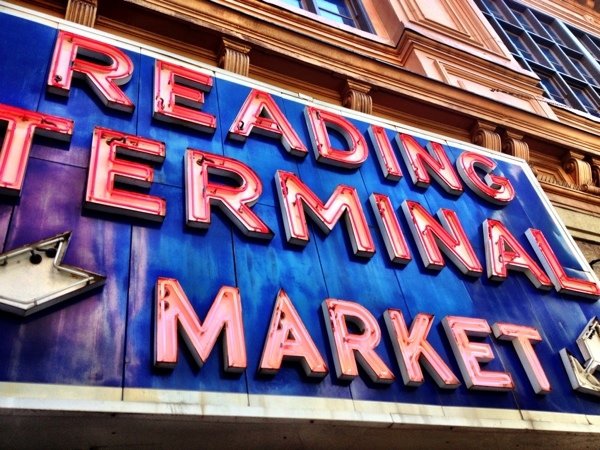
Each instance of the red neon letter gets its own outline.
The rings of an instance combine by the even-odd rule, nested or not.
[[[157,221],[162,221],[166,213],[166,203],[164,199],[154,196],[115,188],[115,181],[135,186],[149,188],[153,180],[154,170],[148,165],[117,158],[121,154],[160,164],[165,159],[165,145],[161,142],[136,136],[129,135],[112,130],[96,127],[94,131],[91,152],[85,202],[85,206],[91,209],[106,211]]]
[[[324,377],[328,372],[327,366],[287,294],[282,288],[278,293],[259,367],[260,373],[274,374],[281,368],[282,360],[286,358],[300,360],[307,376],[316,377]]]
[[[600,298],[600,287],[598,283],[594,281],[570,277],[566,274],[564,269],[541,231],[536,229],[528,229],[525,234],[553,283],[557,292],[570,294],[594,300]]]
[[[236,160],[188,148],[185,159],[186,191],[186,222],[188,226],[206,228],[210,225],[211,213],[211,205],[218,205],[228,217],[245,235],[257,238],[270,239],[274,236],[269,228],[250,208],[258,199],[262,192],[262,184],[259,178],[253,170],[244,164]],[[240,186],[234,187],[225,184],[211,183],[209,179],[209,174],[218,175],[233,179]]]
[[[305,214],[305,210],[318,225],[324,233],[330,232],[343,214],[345,217],[346,225],[351,239],[354,255],[370,257],[375,253],[375,247],[369,229],[356,189],[345,185],[339,185],[325,204],[304,184],[292,173],[277,170],[276,179],[279,188],[278,193],[288,243],[304,245],[309,241],[309,234]]]
[[[243,141],[254,131],[259,134],[280,139],[287,152],[297,156],[305,156],[308,151],[287,119],[271,96],[264,92],[255,89],[251,91],[229,130],[228,137],[235,140]]]
[[[427,336],[433,324],[434,315],[419,313],[414,319],[409,333],[401,311],[396,309],[387,309],[383,315],[393,344],[396,357],[401,371],[404,384],[408,386],[420,386],[424,381],[424,376],[419,363],[421,361],[424,366],[440,388],[451,389],[457,388],[461,383],[427,340]]]
[[[373,193],[370,197],[370,202],[381,233],[382,234],[389,257],[392,262],[406,264],[411,260],[410,251],[400,227],[397,217],[392,206],[389,198],[385,195]]]
[[[355,126],[351,124],[348,120],[334,113],[308,106],[305,109],[305,115],[314,151],[317,161],[336,166],[348,168],[359,168],[368,156],[368,148],[365,139]],[[349,146],[349,150],[343,150],[332,148],[328,132],[328,127],[339,132],[344,138]]]
[[[374,382],[383,383],[392,383],[395,378],[393,374],[374,350],[380,342],[381,332],[376,320],[368,310],[355,302],[332,299],[326,299],[322,305],[335,364],[336,372],[338,379],[353,380],[358,374],[357,360],[366,371]],[[361,333],[351,333],[348,329],[348,321],[359,329]]]
[[[178,346],[177,330],[179,324],[179,329],[189,349],[200,367],[204,364],[213,348],[220,334],[224,329],[223,349],[225,356],[225,370],[232,372],[242,372],[247,366],[241,300],[238,288],[223,286],[219,291],[205,319],[204,324],[201,323],[179,282],[175,279],[165,278],[158,278],[156,288],[155,341],[154,365],[158,367],[173,367],[177,364]]]
[[[469,341],[469,335],[483,337],[487,336],[492,332],[486,320],[481,319],[451,316],[447,316],[442,322],[446,333],[466,384],[469,389],[502,391],[514,389],[514,384],[510,373],[495,371],[485,371],[481,369],[480,363],[485,363],[494,359],[493,351],[488,343]]]
[[[216,116],[200,111],[204,103],[204,92],[209,92],[213,85],[213,79],[209,75],[159,60],[157,60],[155,67],[153,117],[166,122],[174,123],[207,132],[213,132],[216,127]]]
[[[400,166],[392,148],[391,143],[384,128],[372,124],[369,128],[369,134],[375,150],[376,155],[385,178],[392,181],[398,181],[402,176],[402,174]]]
[[[0,193],[19,196],[22,188],[28,161],[29,153],[32,145],[34,134],[41,135],[69,142],[73,131],[73,121],[56,116],[48,115],[0,104],[0,121],[7,122],[6,129],[0,154]]]
[[[493,174],[492,172],[497,166],[493,160],[477,153],[467,151],[462,153],[456,161],[458,172],[465,183],[481,198],[497,205],[504,205],[511,201],[515,195],[515,191],[511,183],[507,178]],[[482,180],[475,169],[482,169],[486,174]]]
[[[507,276],[507,269],[524,272],[529,279],[537,288],[544,289],[548,289],[552,287],[552,282],[544,272],[527,253],[517,240],[506,228],[501,222],[491,219],[487,219],[483,224],[487,270],[488,278],[497,281],[503,281]]]
[[[416,186],[423,187],[428,187],[430,183],[430,174],[439,183],[446,192],[456,195],[460,195],[463,191],[462,185],[459,178],[446,154],[442,144],[435,142],[430,142],[427,146],[427,150],[420,145],[414,137],[406,134],[400,133],[396,138],[403,158],[411,176],[412,181]]]
[[[497,323],[492,326],[495,337],[501,340],[512,341],[520,361],[526,372],[529,380],[536,394],[548,394],[551,390],[551,385],[539,360],[533,348],[532,342],[540,342],[542,339],[536,328],[504,323]]]
[[[87,79],[92,88],[106,106],[116,109],[131,112],[134,108],[134,104],[119,87],[130,80],[133,72],[133,63],[126,54],[114,46],[61,30],[58,34],[48,80],[48,91],[68,97],[73,74]],[[82,59],[81,56],[91,57],[99,62],[92,62],[87,59]]]
[[[441,208],[437,213],[442,226],[417,202],[406,200],[402,203],[402,208],[420,253],[424,265],[428,268],[441,270],[445,265],[441,250],[465,275],[478,276],[482,273],[483,269],[455,212],[451,210]]]

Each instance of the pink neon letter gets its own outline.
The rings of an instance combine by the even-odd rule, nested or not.
[[[72,136],[73,128],[73,121],[56,116],[48,115],[0,104],[0,121],[7,122],[6,129],[0,154],[0,193],[19,196],[22,188],[28,161],[29,153],[32,145],[34,134],[41,135],[68,142]]]
[[[428,187],[430,183],[430,174],[437,181],[446,192],[456,195],[460,195],[463,191],[462,185],[442,145],[436,142],[430,142],[427,146],[427,150],[420,145],[414,137],[406,134],[400,133],[396,138],[403,158],[411,176],[412,181],[416,186],[423,187]]]
[[[398,181],[403,176],[397,159],[392,148],[391,143],[384,128],[372,124],[369,128],[369,134],[375,150],[376,155],[385,178],[392,181]]]
[[[401,371],[404,384],[408,386],[419,386],[425,381],[419,362],[421,361],[424,366],[440,388],[451,389],[457,388],[461,383],[427,340],[427,336],[433,324],[434,315],[419,313],[414,319],[409,333],[401,311],[396,309],[387,309],[383,315],[393,344],[396,357]]]
[[[260,373],[274,374],[281,368],[282,360],[286,358],[300,360],[307,376],[316,377],[323,377],[329,372],[326,365],[303,322],[285,291],[281,289],[278,293],[259,367]]]
[[[258,199],[262,192],[262,184],[259,178],[253,170],[244,164],[236,160],[188,148],[185,159],[186,189],[186,222],[188,226],[206,228],[210,225],[211,213],[211,205],[218,205],[228,217],[245,235],[257,238],[270,239],[274,236],[269,228],[250,208]],[[210,174],[226,177],[233,179],[240,186],[234,187],[224,184],[212,183],[208,180]]]
[[[155,341],[154,365],[158,367],[173,367],[177,364],[178,346],[177,330],[179,324],[179,329],[189,349],[200,367],[204,364],[213,348],[220,334],[224,329],[223,349],[225,356],[225,371],[240,372],[246,368],[247,364],[241,301],[239,290],[233,287],[223,286],[219,291],[202,325],[198,317],[178,281],[170,278],[158,278],[156,288]]]
[[[445,265],[441,250],[465,275],[478,276],[482,273],[483,269],[455,212],[451,210],[441,208],[437,213],[442,226],[417,202],[406,200],[402,203],[402,208],[420,253],[424,265],[428,268],[441,270]]]
[[[501,391],[514,389],[514,384],[510,373],[495,371],[485,371],[481,369],[480,362],[485,363],[494,359],[493,351],[489,344],[481,342],[469,342],[469,335],[483,337],[487,336],[492,332],[486,320],[482,319],[451,316],[447,316],[442,323],[468,389]]]
[[[326,299],[322,305],[335,364],[336,372],[338,379],[353,380],[358,374],[357,360],[366,371],[374,382],[383,383],[392,383],[395,378],[393,374],[374,350],[380,342],[381,332],[376,320],[368,310],[355,302],[332,299]],[[347,322],[351,322],[359,329],[361,333],[350,333]]]
[[[373,193],[370,197],[370,202],[381,233],[382,234],[389,257],[392,262],[406,264],[411,260],[410,252],[390,200],[387,196],[381,194]]]
[[[145,161],[160,163],[164,160],[166,151],[164,143],[103,128],[96,127],[93,136],[86,192],[85,206],[91,209],[106,211],[157,221],[162,221],[166,213],[166,203],[164,199],[154,196],[115,188],[115,182],[149,188],[153,180],[154,170],[148,165],[117,158],[119,154],[138,158]]]
[[[216,116],[200,111],[204,103],[204,92],[208,92],[212,88],[213,80],[209,75],[159,60],[157,60],[155,67],[153,117],[166,122],[175,123],[206,132],[213,132],[216,127]]]
[[[458,172],[465,183],[481,198],[495,204],[504,205],[511,201],[515,195],[515,191],[511,183],[507,178],[493,174],[492,172],[496,167],[496,163],[491,159],[477,153],[465,151],[461,153],[456,163]],[[475,169],[482,169],[486,174],[482,180]]]
[[[355,126],[351,124],[348,120],[334,113],[308,106],[305,109],[305,115],[316,159],[320,162],[331,165],[348,168],[359,168],[368,156],[368,148],[365,139]],[[328,127],[339,132],[344,138],[349,146],[349,150],[342,150],[333,148],[330,141],[328,131]]]
[[[548,289],[552,287],[552,282],[544,272],[527,253],[517,240],[506,228],[501,222],[491,219],[487,219],[483,224],[487,270],[488,278],[498,281],[503,281],[507,276],[507,268],[525,273],[528,278],[537,288],[544,289]]]
[[[497,323],[492,326],[495,337],[501,340],[512,341],[520,361],[526,372],[529,380],[536,394],[548,394],[551,390],[551,385],[539,360],[533,348],[532,342],[540,342],[542,339],[536,328],[505,323]]]
[[[308,227],[306,222],[305,211],[314,219],[322,231],[326,233],[330,232],[343,214],[345,216],[346,226],[350,235],[354,254],[360,256],[371,257],[375,252],[375,247],[369,229],[356,189],[345,185],[339,185],[325,205],[294,173],[276,171],[276,181],[279,187],[278,194],[286,232],[287,242],[300,245],[305,245],[309,239]]]
[[[594,281],[581,279],[570,277],[566,274],[564,269],[541,231],[536,229],[528,229],[525,234],[553,283],[557,292],[562,293],[566,293],[594,300],[600,298],[600,287],[598,283]]]
[[[287,152],[297,156],[305,156],[308,152],[306,148],[289,122],[276,103],[270,95],[264,92],[255,89],[251,91],[229,130],[228,137],[235,140],[244,141],[253,131],[266,136],[280,139]]]
[[[116,109],[131,112],[134,108],[134,104],[119,87],[130,80],[133,72],[133,63],[126,54],[116,47],[65,31],[59,31],[56,43],[48,80],[48,91],[68,97],[73,74],[86,78],[95,92],[106,106]],[[99,62],[92,62],[87,59],[82,59],[81,56],[92,57]]]

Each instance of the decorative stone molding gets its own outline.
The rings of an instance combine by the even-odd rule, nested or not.
[[[95,22],[98,4],[97,0],[69,0],[66,11],[65,18],[66,20],[90,27],[93,27]]]
[[[500,152],[502,151],[501,135],[496,132],[497,126],[487,122],[477,120],[471,130],[471,141],[473,144],[481,146],[493,151]]]
[[[342,98],[343,106],[357,111],[369,114],[372,114],[373,102],[370,93],[372,86],[352,80],[346,80],[342,93]]]
[[[250,63],[249,53],[251,49],[251,46],[223,37],[222,39],[218,63],[219,67],[225,70],[239,74],[244,76],[248,76]]]
[[[503,130],[501,135],[502,143],[502,152],[522,159],[529,163],[530,162],[529,147],[527,143],[523,140],[524,136],[523,134],[510,130]]]
[[[592,173],[592,180],[594,184],[595,185],[599,187],[600,187],[600,158],[590,157],[589,159],[591,167]]]
[[[566,152],[562,160],[563,169],[572,177],[575,185],[582,188],[585,186],[590,186],[593,184],[592,171],[592,166],[585,160],[586,154],[579,152],[571,151]]]

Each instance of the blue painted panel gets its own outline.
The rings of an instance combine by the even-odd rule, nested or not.
[[[74,78],[68,98],[46,92],[39,103],[39,111],[61,117],[73,119],[75,128],[68,151],[58,151],[55,143],[32,148],[31,156],[80,167],[87,167],[89,163],[89,157],[93,131],[96,126],[108,128],[125,133],[136,134],[136,122],[133,114],[114,110],[105,106],[85,80]],[[137,105],[139,96],[140,62],[140,54],[127,50],[122,50],[127,54],[134,64],[134,72],[130,81],[121,87],[127,96]],[[146,114],[152,114],[149,110]]]
[[[154,227],[138,226],[133,227],[132,248],[130,302],[128,310],[127,359],[124,386],[175,389],[244,392],[246,388],[245,375],[224,375],[222,371],[221,343],[217,343],[206,363],[199,369],[185,346],[180,346],[179,362],[173,370],[153,369],[153,345],[150,337],[153,333],[155,286],[158,277],[169,277],[178,279],[202,322],[222,285],[235,286],[234,263],[231,251],[231,232],[229,223],[224,223],[217,215],[213,216],[213,222],[207,232],[200,232],[186,228],[183,213],[183,190],[164,185],[156,185],[156,194],[166,198],[169,206],[169,213],[162,225]]]
[[[181,188],[184,184],[183,159],[187,149],[191,148],[217,154],[223,154],[222,143],[223,139],[222,122],[218,120],[218,126],[216,132],[212,133],[198,131],[181,125],[175,125],[163,122],[152,118],[153,104],[154,69],[155,60],[146,56],[142,56],[139,68],[140,84],[139,101],[137,105],[137,135],[164,142],[166,146],[166,158],[162,165],[156,168],[154,182],[166,184]],[[210,92],[205,94],[205,102],[202,111],[219,117],[218,89],[214,85]]]
[[[13,249],[69,230],[74,232],[64,260],[65,263],[106,275],[107,279],[105,286],[96,291],[50,308],[25,319],[15,318],[7,314],[0,314],[0,352],[2,359],[0,366],[0,378],[4,381],[19,381],[114,386],[121,386],[125,330],[125,317],[129,277],[130,229],[128,225],[81,216],[81,195],[85,174],[83,169],[32,159],[23,189],[23,200],[15,209],[5,249]]]
[[[289,246],[285,241],[285,236],[280,234],[268,245],[259,245],[236,233],[234,240],[237,284],[243,296],[249,364],[248,373],[248,389],[250,394],[280,394],[310,396],[349,398],[350,394],[348,387],[335,381],[335,377],[329,376],[318,382],[306,377],[299,362],[284,362],[281,370],[275,375],[259,375],[257,371],[271,318],[277,293],[283,287],[303,321],[320,353],[327,363],[331,373],[335,372],[332,360],[328,356],[329,345],[326,330],[323,324],[321,304],[327,295],[323,274],[316,263],[318,256],[315,247],[297,248]],[[280,212],[270,206],[257,205],[254,210],[271,228],[276,229],[282,226]]]
[[[241,161],[251,167],[262,181],[263,192],[257,203],[265,205],[274,206],[278,205],[277,196],[275,189],[274,177],[277,170],[297,172],[297,163],[304,158],[288,154],[279,139],[263,136],[253,131],[244,143],[226,137],[230,127],[251,90],[250,88],[220,79],[217,83],[217,87],[220,103],[219,109],[220,113],[219,119],[225,156]],[[286,111],[290,102],[274,96],[275,101],[282,111]],[[302,135],[299,135],[301,139],[306,142]]]
[[[32,26],[31,22],[25,19],[3,14],[0,30],[0,61],[2,61],[2,70],[0,70],[0,103],[36,111],[41,96],[45,90],[46,79],[53,52],[55,37],[57,33],[56,29],[43,26]]]
[[[219,125],[214,135],[152,120],[153,59],[128,50],[135,65],[134,78],[123,88],[137,105],[133,114],[115,112],[103,106],[86,84],[75,81],[69,100],[45,94],[45,72],[51,58],[55,29],[1,15],[0,52],[19,49],[0,75],[0,102],[75,119],[75,133],[70,146],[42,139],[35,141],[20,201],[0,198],[0,239],[6,241],[5,251],[70,229],[74,234],[65,262],[107,275],[105,288],[23,319],[0,313],[0,380],[263,394],[277,394],[464,406],[493,407],[600,414],[600,404],[572,391],[557,351],[566,347],[580,357],[575,340],[591,316],[600,315],[598,304],[535,289],[524,275],[514,272],[502,283],[462,275],[450,261],[441,272],[424,268],[402,212],[397,213],[414,259],[405,266],[390,263],[367,198],[373,192],[387,194],[397,209],[406,198],[420,202],[432,215],[441,207],[455,210],[479,257],[484,265],[482,222],[489,217],[503,221],[528,251],[532,249],[522,233],[529,227],[541,228],[570,275],[583,268],[520,165],[501,161],[496,172],[511,178],[518,197],[506,207],[493,206],[467,189],[458,197],[447,194],[434,180],[429,188],[415,188],[398,153],[405,176],[398,183],[383,179],[364,121],[349,119],[369,141],[370,156],[360,169],[346,170],[315,162],[304,116],[304,104],[272,95],[310,151],[305,158],[288,155],[278,140],[253,134],[243,143],[227,139],[227,132],[251,88],[218,78],[202,109],[217,116]],[[553,386],[552,394],[535,396],[511,344],[486,338],[497,358],[483,368],[511,372],[517,384],[514,393],[471,392],[462,386],[455,391],[441,391],[429,377],[421,388],[404,388],[382,316],[386,308],[401,308],[409,325],[419,312],[435,313],[436,321],[428,339],[460,379],[458,366],[439,321],[449,314],[538,327],[544,341],[535,347]],[[153,369],[152,354],[155,282],[159,276],[178,278],[199,317],[203,320],[217,292],[225,284],[241,289],[249,366],[244,374],[231,376],[223,373],[220,341],[203,367],[199,369],[182,344],[179,362],[173,370]],[[98,125],[166,142],[167,160],[158,168],[150,193],[167,199],[167,217],[161,225],[104,214],[89,214],[81,210],[93,128]],[[273,240],[266,242],[245,238],[224,214],[215,208],[209,230],[201,231],[185,227],[183,159],[187,147],[229,156],[247,164],[261,177],[264,191],[254,211],[275,231]],[[306,247],[287,245],[273,176],[277,170],[293,171],[324,203],[339,184],[356,187],[378,251],[370,260],[353,256],[344,220],[327,236],[310,223],[311,240]],[[378,319],[384,337],[376,351],[398,378],[391,386],[375,386],[364,373],[350,383],[337,382],[320,304],[328,297],[357,301]],[[286,363],[278,374],[269,378],[256,373],[278,288],[285,288],[330,368],[330,375],[320,382],[308,381],[297,363]],[[454,162],[461,150],[447,146],[449,157]],[[19,80],[5,73],[24,73]],[[339,137],[332,136],[335,145],[342,146]]]

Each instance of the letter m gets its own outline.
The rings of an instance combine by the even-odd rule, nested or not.
[[[200,368],[207,359],[222,331],[226,334],[223,339],[223,349],[225,356],[225,370],[231,372],[242,372],[247,366],[247,362],[240,294],[237,288],[226,286],[221,287],[202,324],[178,281],[171,278],[158,278],[156,288],[154,365],[158,367],[173,367],[177,364],[178,346],[178,329],[186,344]]]

